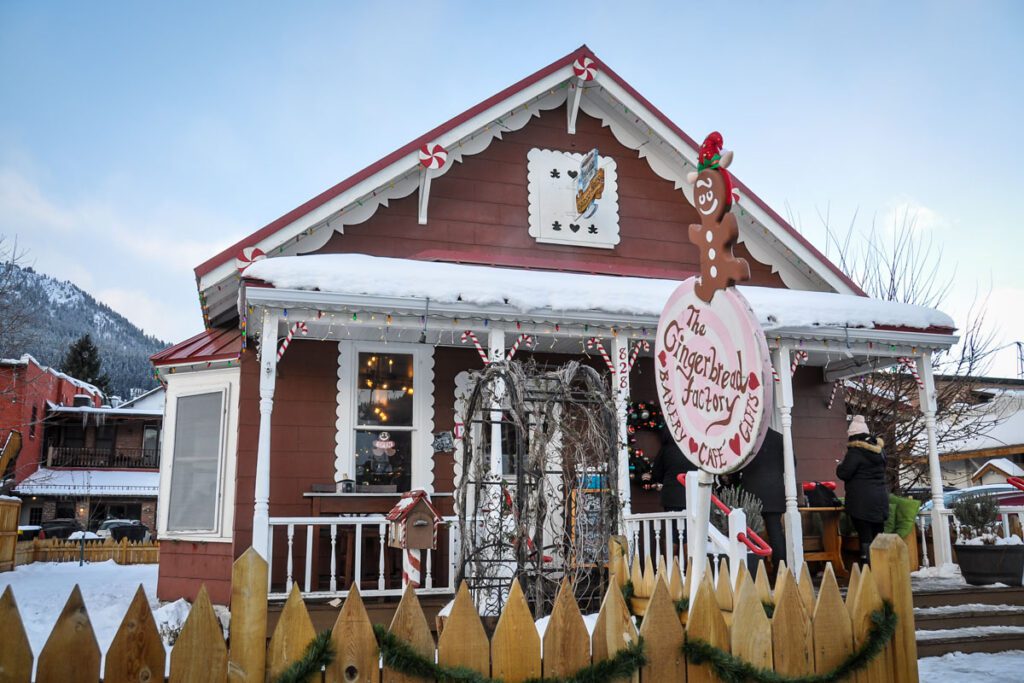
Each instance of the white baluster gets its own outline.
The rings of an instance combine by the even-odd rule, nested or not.
[[[314,524],[307,524],[306,543],[305,573],[304,578],[305,592],[310,592],[311,588],[313,549],[313,538]]]
[[[424,586],[428,589],[433,588],[432,565],[432,557],[435,551],[428,549],[423,551],[423,552],[426,557],[426,573]]]
[[[661,552],[661,537],[662,533],[661,522],[660,520],[652,520],[651,523],[654,533],[654,542],[651,554],[652,560],[656,568]]]
[[[362,524],[356,521],[355,528],[354,575],[352,581],[352,585],[358,586],[361,582],[362,560]]]
[[[378,589],[382,591],[385,590],[385,577],[384,573],[385,555],[385,550],[387,535],[387,526],[384,522],[379,525],[379,549],[378,568],[379,572],[378,577]]]
[[[294,528],[294,524],[288,524],[287,529],[287,542],[288,548],[286,572],[286,592],[290,592],[293,581],[292,577],[293,567],[293,548]]]
[[[273,540],[275,527],[271,524],[268,523],[268,541],[267,550],[268,578],[268,593],[271,592],[273,570]]]
[[[677,522],[678,544],[678,558],[682,573],[686,572],[686,566],[685,544],[687,519],[684,514]]]
[[[644,520],[640,523],[642,524],[643,548],[643,552],[642,555],[651,555],[650,532],[650,520]]]
[[[333,593],[337,591],[336,544],[337,528],[337,524],[331,524],[330,528],[331,548],[330,571],[329,590]]]

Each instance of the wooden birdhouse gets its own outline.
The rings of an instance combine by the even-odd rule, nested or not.
[[[437,549],[437,529],[443,519],[431,503],[427,493],[422,490],[413,490],[403,494],[399,501],[386,516],[389,523],[388,543],[390,547],[406,549]]]

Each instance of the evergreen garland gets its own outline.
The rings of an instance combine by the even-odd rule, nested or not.
[[[762,605],[765,611],[767,618],[771,619],[773,617],[775,606],[771,601],[762,600]]]
[[[755,666],[730,653],[699,639],[687,639],[682,648],[683,655],[693,664],[708,664],[717,676],[725,683],[834,683],[861,669],[878,656],[894,635],[897,623],[897,617],[890,602],[884,601],[882,609],[872,613],[869,635],[865,643],[833,670],[825,673],[800,676],[788,676]]]
[[[318,679],[320,672],[334,660],[335,653],[331,637],[331,629],[327,629],[316,635],[306,648],[302,657],[278,675],[274,683],[307,683],[312,680],[314,676]]]
[[[492,679],[464,667],[450,667],[441,665],[415,651],[410,645],[404,642],[381,625],[373,625],[380,649],[382,661],[385,666],[401,674],[436,681],[440,683],[502,683],[500,679]],[[647,662],[642,638],[619,651],[610,659],[594,663],[567,677],[548,677],[529,679],[526,683],[607,683],[615,679],[628,678]]]

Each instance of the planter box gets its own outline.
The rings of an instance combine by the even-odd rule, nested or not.
[[[972,585],[982,585],[1001,583],[1012,586],[1024,586],[1024,545],[965,545],[957,544],[955,547],[958,563],[965,581]]]

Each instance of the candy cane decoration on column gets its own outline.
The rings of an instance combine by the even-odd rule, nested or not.
[[[466,330],[461,336],[462,343],[466,343],[467,339],[471,340],[475,346],[485,366],[489,365],[490,361],[486,351],[481,344],[474,332],[470,330]]]
[[[308,328],[305,322],[300,321],[292,325],[288,332],[279,349],[277,355],[277,360],[280,361],[291,342],[296,331],[298,331],[304,336],[308,334]]]
[[[528,334],[520,334],[519,336],[511,347],[507,355],[507,360],[511,360],[516,353],[521,343],[524,343],[528,346],[532,347],[534,344],[533,338]]]
[[[591,337],[586,342],[586,349],[591,350],[596,349],[604,360],[612,375],[616,373],[616,368],[609,355],[599,338]]]
[[[809,356],[808,352],[802,350],[798,350],[794,352],[793,358],[791,362],[791,376],[800,364],[805,362],[808,360]]]
[[[772,363],[771,365],[771,372],[773,379],[775,383],[780,383],[781,381],[776,369]]]
[[[924,390],[925,386],[924,382],[920,376],[916,363],[914,360],[908,357],[902,357],[898,359],[900,363],[910,371],[919,389],[920,390]]]
[[[650,344],[645,340],[639,340],[634,346],[628,364],[628,369],[632,370],[641,349],[646,352],[650,350]]]
[[[832,383],[832,387],[829,398],[826,405],[827,409],[831,410],[838,392],[840,390],[841,380]]]
[[[420,587],[422,582],[421,575],[421,550],[417,549],[407,548],[403,560],[403,586],[410,586],[415,589]]]

